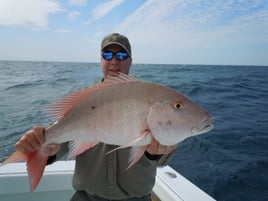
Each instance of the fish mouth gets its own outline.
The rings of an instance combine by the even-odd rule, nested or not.
[[[211,118],[207,118],[209,119],[206,119],[196,126],[194,127],[192,127],[191,132],[192,135],[196,135],[201,134],[208,132],[214,128],[214,127],[212,123],[212,119]]]

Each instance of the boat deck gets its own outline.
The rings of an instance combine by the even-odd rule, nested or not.
[[[30,192],[29,187],[28,175],[26,169],[26,163],[13,163],[0,167],[0,200],[7,201],[18,201],[16,200],[25,201],[62,201],[69,200],[74,192],[71,183],[75,161],[59,161],[46,167],[43,177],[40,182],[40,183],[34,192]],[[169,166],[161,168],[157,168],[156,182],[153,191],[152,200],[157,201],[216,201],[214,199],[189,181]]]

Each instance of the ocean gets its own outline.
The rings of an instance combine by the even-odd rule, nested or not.
[[[175,155],[170,164],[176,170],[210,195],[219,201],[268,201],[268,67],[262,66],[235,66],[213,65],[174,65],[132,64],[131,73],[142,80],[157,83],[168,86],[181,92],[210,112],[213,117],[215,128],[208,133],[188,138],[179,144]],[[9,61],[0,61],[0,163],[14,150],[14,143],[28,130],[37,125],[49,125],[52,121],[44,111],[47,106],[63,96],[77,89],[89,86],[99,81],[102,75],[100,64],[96,63],[44,62]]]

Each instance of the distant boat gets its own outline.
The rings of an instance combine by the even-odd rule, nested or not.
[[[65,201],[70,199],[74,192],[74,190],[71,183],[74,171],[75,161],[58,161],[53,164],[46,167],[44,174],[38,186],[34,192],[30,192],[28,176],[25,163],[13,163],[0,167],[0,200],[3,201],[18,201],[16,200],[25,201],[46,201],[50,200]],[[152,196],[152,201],[216,201],[214,199],[195,185],[181,175],[169,166],[157,168],[157,172],[155,185],[153,189]]]

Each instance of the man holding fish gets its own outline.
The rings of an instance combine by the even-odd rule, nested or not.
[[[73,181],[73,186],[76,192],[70,201],[102,200],[149,201],[151,191],[155,181],[156,167],[166,165],[174,152],[177,143],[192,135],[207,132],[212,128],[211,120],[209,114],[181,94],[166,87],[150,83],[144,83],[133,77],[128,75],[132,63],[131,46],[128,39],[120,34],[114,33],[105,37],[101,44],[101,65],[104,77],[101,82],[89,88],[80,90],[60,100],[49,109],[56,122],[49,128],[38,126],[27,132],[16,144],[16,150],[3,164],[23,160],[27,161],[28,171],[32,192],[36,187],[42,176],[45,166],[57,160],[66,153],[70,152],[68,158],[76,157],[76,163]]]

